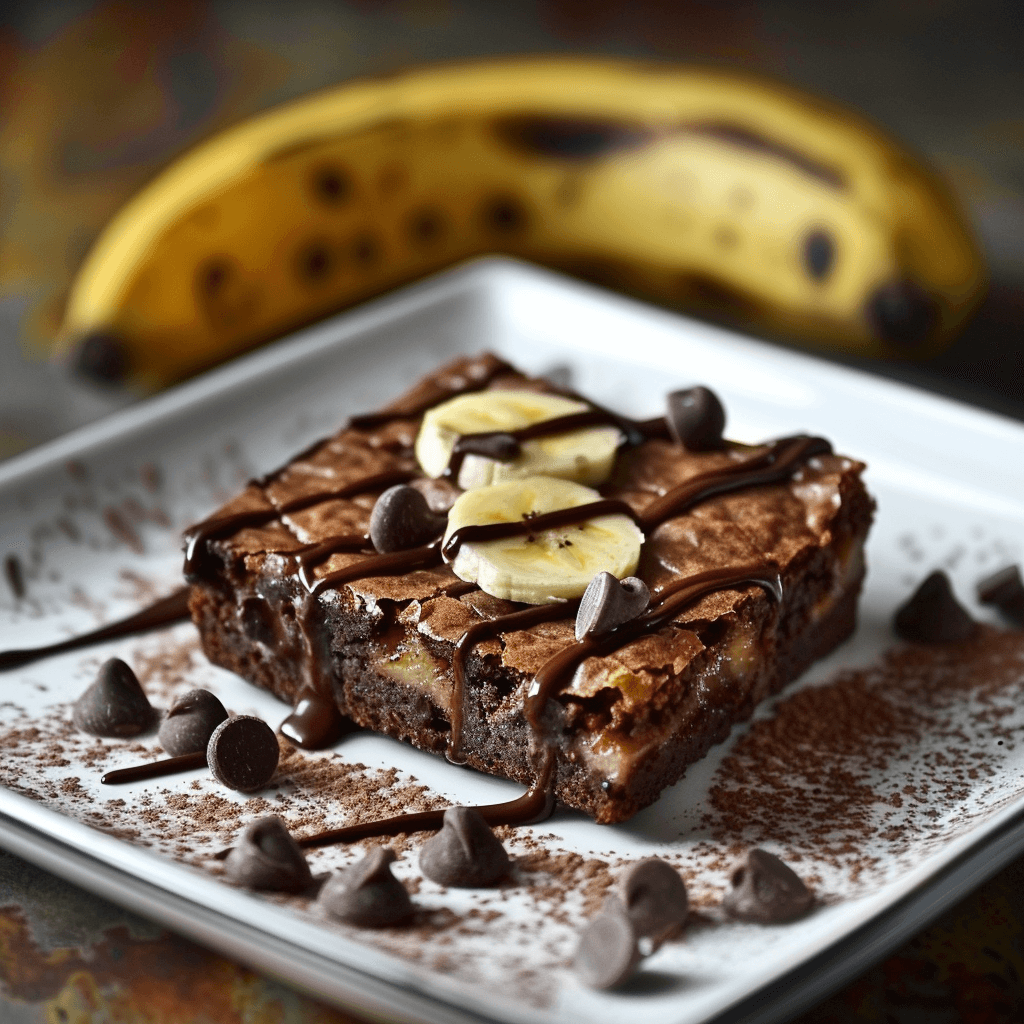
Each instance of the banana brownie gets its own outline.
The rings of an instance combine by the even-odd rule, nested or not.
[[[190,607],[208,657],[294,706],[281,731],[306,746],[328,745],[350,722],[446,755],[455,761],[536,787],[542,778],[559,800],[603,822],[620,822],[650,803],[762,701],[851,634],[864,570],[863,548],[874,506],[861,481],[862,463],[833,453],[825,440],[801,435],[750,446],[722,440],[723,413],[714,396],[701,387],[669,396],[668,415],[640,423],[617,415],[486,355],[459,359],[435,372],[382,412],[359,417],[245,490],[186,536],[186,574],[192,586]]]

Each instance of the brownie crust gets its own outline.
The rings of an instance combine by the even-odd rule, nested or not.
[[[842,456],[822,454],[807,461],[789,481],[711,498],[648,533],[638,573],[653,590],[675,579],[717,567],[762,563],[778,568],[784,588],[781,602],[752,585],[709,593],[656,633],[640,637],[607,656],[589,658],[545,710],[542,742],[556,753],[555,789],[558,799],[604,823],[623,821],[651,802],[758,705],[852,633],[864,569],[863,546],[874,508],[861,480],[862,464]],[[296,552],[333,535],[365,532],[377,493],[324,502],[209,543],[211,570],[193,584],[190,605],[208,658],[291,704],[310,690],[330,695],[342,713],[361,726],[442,754],[449,742],[454,647],[471,624],[522,608],[461,585],[447,566],[355,581],[311,596],[297,574]],[[535,780],[541,742],[522,712],[527,689],[539,668],[574,640],[572,619],[564,619],[482,642],[467,655],[463,747],[469,766],[529,785]],[[349,427],[229,503],[217,516],[274,506],[376,473],[417,469],[412,451],[420,417],[412,415],[362,429]],[[602,495],[626,501],[637,511],[676,485],[743,456],[732,450],[691,453],[666,440],[653,439],[621,455]],[[487,386],[546,389],[546,384],[510,371],[498,374]],[[432,505],[440,510],[453,499],[447,484],[416,480]],[[441,369],[431,381],[471,375],[480,361],[466,358]],[[322,576],[366,556],[338,552],[316,570]],[[423,383],[394,404],[399,411],[414,407]]]

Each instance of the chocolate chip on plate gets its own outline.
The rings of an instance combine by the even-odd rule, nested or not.
[[[766,924],[786,922],[804,914],[813,903],[813,896],[799,877],[779,857],[760,849],[751,849],[742,862],[734,868],[730,879],[731,887],[723,897],[723,907],[730,916],[740,920]]]
[[[270,815],[251,821],[245,828],[225,861],[226,873],[232,881],[251,889],[287,892],[301,892],[312,884],[312,876],[303,852],[278,816]]]
[[[620,581],[610,572],[601,572],[594,576],[587,587],[581,600],[575,623],[575,635],[577,640],[602,635],[640,615],[647,608],[650,598],[650,593],[645,583],[637,577],[627,577]]]
[[[400,484],[385,490],[376,501],[370,517],[369,534],[375,549],[381,554],[408,549],[428,543],[441,535],[447,522],[447,516],[432,511],[424,495],[417,489],[405,484]]]
[[[1024,588],[1019,565],[1012,564],[984,578],[977,583],[977,595],[981,603],[994,605],[1007,617],[1020,626],[1024,626]]]
[[[155,713],[133,670],[122,659],[112,658],[101,666],[97,678],[76,701],[73,707],[72,718],[76,728],[93,735],[105,737],[126,737],[138,735],[151,727],[154,721]]]
[[[671,392],[667,398],[667,421],[670,432],[676,441],[691,451],[705,451],[723,448],[723,434],[726,418],[724,407],[715,393],[703,385],[690,388]]]
[[[218,781],[229,788],[246,793],[258,791],[268,783],[276,770],[280,754],[278,742],[273,730],[263,720],[253,716],[238,716],[227,719],[214,729],[207,747],[207,759],[211,772]]]
[[[907,601],[896,613],[893,623],[896,634],[909,642],[930,643],[960,642],[970,638],[976,630],[976,623],[966,610],[960,605],[953,593],[949,579],[945,572],[938,570],[926,577]]]
[[[615,898],[607,899],[599,914],[588,922],[581,933],[573,964],[576,973],[588,987],[603,990],[618,987],[633,975],[642,958],[635,926],[622,903]]]
[[[445,810],[442,829],[423,844],[419,856],[419,866],[426,877],[444,886],[472,888],[492,885],[508,874],[510,867],[509,858],[501,842],[476,809],[467,807],[452,807]]]
[[[676,869],[661,859],[649,858],[635,864],[626,872],[621,885],[622,900],[639,936],[651,939],[656,946],[679,931],[685,922],[688,914],[688,897],[684,881]]]
[[[179,756],[206,750],[211,736],[215,728],[229,717],[221,701],[210,691],[203,689],[193,689],[177,699],[172,705],[158,731],[158,738],[163,749],[171,756]]]
[[[391,847],[378,847],[371,849],[361,861],[335,874],[325,883],[320,892],[318,902],[326,913],[347,923],[368,927],[382,927],[399,923],[412,915],[413,907],[407,892],[401,882],[392,875],[390,866],[397,858]]]

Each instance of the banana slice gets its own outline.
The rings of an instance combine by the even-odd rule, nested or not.
[[[448,467],[456,441],[463,435],[499,431],[512,431],[544,421],[588,410],[587,404],[558,396],[527,391],[500,390],[475,393],[460,396],[427,411],[415,447],[416,458],[430,477],[439,477]],[[501,461],[476,454],[466,455],[458,473],[458,486],[469,489],[534,475],[557,477],[592,486],[602,483],[610,474],[620,439],[618,428],[601,426],[523,441],[519,455],[511,461]]]
[[[535,605],[580,597],[596,573],[606,571],[621,579],[635,573],[644,536],[628,515],[599,516],[578,524],[505,539],[464,542],[450,565],[459,578],[477,583],[484,592],[496,597]],[[573,482],[546,476],[533,476],[470,490],[460,496],[450,511],[445,541],[462,526],[512,522],[601,500],[598,492]]]

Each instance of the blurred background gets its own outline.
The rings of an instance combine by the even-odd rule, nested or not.
[[[1024,41],[1015,0],[983,0],[970,6],[950,0],[868,0],[854,5],[726,0],[505,0],[501,5],[480,0],[300,0],[278,5],[226,0],[189,0],[165,5],[113,2],[5,0],[0,17],[0,457],[8,456],[130,400],[118,392],[83,385],[47,363],[70,283],[93,241],[112,214],[174,157],[237,120],[304,93],[360,76],[382,74],[426,62],[497,54],[568,53],[643,57],[759,71],[848,106],[883,126],[929,162],[956,193],[984,249],[993,277],[987,300],[957,344],[923,362],[887,362],[880,370],[1009,414],[1024,418],[1020,348],[1024,314]]]

